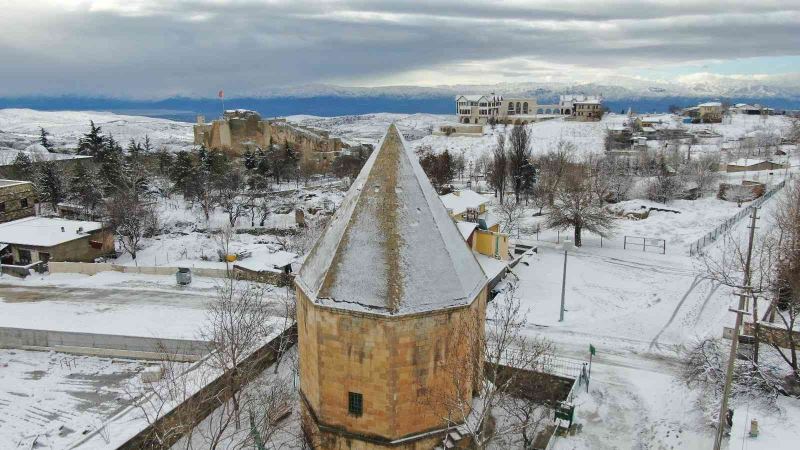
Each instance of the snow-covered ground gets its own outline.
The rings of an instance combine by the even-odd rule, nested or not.
[[[69,355],[61,353],[0,349],[0,435],[0,449],[37,448],[63,449],[87,430],[92,430],[127,404],[125,393],[126,387],[137,382],[137,373],[153,363],[144,362]]]
[[[584,427],[576,436],[558,440],[557,449],[708,448],[714,436],[706,415],[696,406],[700,394],[678,381],[679,349],[701,336],[721,336],[722,326],[731,326],[734,317],[727,310],[732,301],[731,291],[702,277],[697,262],[688,256],[689,244],[741,210],[735,204],[707,196],[697,201],[679,200],[663,205],[634,198],[618,206],[631,211],[642,205],[675,211],[654,211],[644,220],[619,219],[613,237],[600,244],[599,236],[585,235],[583,248],[569,251],[565,321],[558,322],[564,252],[555,243],[566,235],[547,230],[525,236],[543,220],[528,213],[519,240],[537,245],[540,252],[526,256],[513,272],[520,279],[518,293],[528,311],[528,334],[551,339],[563,355],[586,360],[589,343],[596,347],[590,391],[577,397],[578,420]],[[138,335],[194,338],[213,294],[214,280],[196,279],[189,289],[176,288],[174,278],[110,273],[93,276],[73,275],[34,276],[22,281],[0,277],[0,325]],[[156,145],[187,146],[191,143],[191,124],[102,113],[43,113],[24,110],[0,110],[0,142],[5,134],[33,142],[41,125],[49,130],[57,142],[73,146],[92,118],[120,141],[149,135]],[[422,114],[372,114],[340,117],[290,116],[289,121],[324,129],[352,141],[375,143],[394,121],[415,147],[428,146],[437,153],[447,149],[473,160],[491,149],[504,127],[486,128],[483,137],[429,136],[430,130],[454,120],[453,116]],[[122,264],[216,267],[225,266],[215,259],[217,245],[205,229],[221,227],[228,219],[220,209],[213,212],[208,222],[176,198],[158,204],[165,234],[147,239],[135,262],[126,254],[115,262]],[[781,398],[779,412],[768,412],[747,404],[736,405],[734,436],[740,440],[750,416],[757,417],[762,426],[762,437],[743,441],[749,449],[793,448],[800,439],[800,400]],[[624,115],[609,114],[600,122],[588,123],[553,120],[530,125],[535,155],[553,149],[562,140],[575,144],[577,156],[602,152],[605,129],[626,120]],[[731,140],[764,128],[783,133],[788,122],[782,117],[735,116],[729,124],[685,125],[687,129],[709,129]],[[235,235],[231,250],[270,253],[280,250],[282,244],[276,235],[243,233]],[[339,206],[343,191],[312,188],[293,194],[283,203],[321,208],[325,200]],[[666,255],[653,245],[644,253],[634,240],[633,249],[622,249],[624,235],[665,240]],[[779,180],[765,174],[723,174],[728,183],[755,178],[773,185]],[[293,228],[293,214],[272,214],[266,228]],[[249,217],[238,220],[239,228],[250,228]],[[764,214],[776,203],[774,199],[765,204]]]
[[[27,109],[0,109],[0,155],[3,147],[23,150],[30,144],[38,141],[41,127],[51,134],[50,140],[59,148],[76,148],[80,137],[89,131],[90,121],[101,127],[104,135],[112,135],[125,147],[130,139],[143,140],[148,135],[155,149],[163,146],[171,150],[185,149],[192,146],[193,138],[192,124],[164,119],[139,116],[130,116],[98,111],[58,111],[52,112]]]
[[[114,272],[101,272],[96,275],[67,274],[33,275],[25,279],[6,276],[0,278],[0,326],[75,332],[182,339],[198,339],[207,317],[209,303],[214,299],[220,280],[194,276],[191,285],[185,287],[176,285],[175,277]],[[280,300],[285,293],[283,289],[275,288],[273,295],[276,301],[276,316],[282,314]]]
[[[475,160],[494,146],[498,135],[507,131],[503,124],[495,127],[485,126],[483,135],[478,137],[466,136],[447,136],[431,135],[430,131],[455,120],[455,116],[447,115],[382,113],[356,116],[322,117],[304,115],[290,116],[286,119],[294,122],[323,129],[351,140],[376,144],[390,123],[395,123],[409,140],[412,147],[429,146],[435,153],[448,149],[451,153],[462,154],[469,160]],[[579,122],[560,119],[550,120],[530,124],[529,129],[532,136],[532,148],[534,156],[554,149],[561,140],[575,145],[577,157],[604,152],[604,138],[607,129],[620,125],[628,119],[626,115],[611,113],[598,122]],[[782,116],[754,116],[736,115],[722,124],[680,124],[688,131],[708,130],[721,134],[720,142],[742,138],[745,134],[767,129],[783,137],[790,124],[789,118]],[[664,115],[670,119],[678,127],[678,116]],[[702,148],[718,148],[718,145],[706,145]]]
[[[102,272],[94,276],[70,274],[34,275],[23,280],[7,276],[0,278],[0,326],[50,330],[119,335],[184,339],[196,339],[205,320],[207,307],[214,295],[217,280],[195,277],[190,287],[177,287],[174,276],[163,276]]]
[[[650,253],[589,245],[568,251],[564,322],[559,321],[561,285],[564,256],[562,248],[551,242],[539,242],[539,252],[525,256],[513,273],[520,278],[517,294],[528,311],[528,334],[553,341],[561,355],[588,361],[589,344],[596,347],[589,393],[583,393],[576,398],[578,422],[584,427],[576,436],[558,439],[556,449],[687,448],[709,448],[713,440],[712,414],[698,405],[706,401],[698,391],[688,388],[679,378],[681,350],[699,338],[721,336],[723,327],[732,325],[735,317],[727,308],[735,303],[731,288],[718,285],[703,277],[699,262],[684,252]],[[778,410],[765,410],[762,405],[742,400],[733,403],[735,409],[732,448],[743,445],[751,449],[793,449],[800,438],[800,399],[780,398]],[[667,239],[679,241],[682,215],[658,213],[641,221],[631,221],[631,227],[655,219],[661,229],[675,228]],[[757,439],[743,438],[753,417],[759,420],[763,435]],[[761,226],[769,227],[768,218],[781,194],[763,205]],[[704,210],[714,210],[698,202],[695,217],[702,219]],[[746,232],[745,223],[738,223],[733,232],[739,234]],[[702,231],[702,222],[686,228]],[[692,206],[689,202],[679,206],[683,209]]]

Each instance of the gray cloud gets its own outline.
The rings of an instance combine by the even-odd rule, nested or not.
[[[611,75],[666,65],[770,56],[779,57],[800,55],[800,4],[795,1],[691,1],[669,2],[635,1],[587,2],[513,1],[498,5],[484,1],[379,1],[347,0],[331,2],[182,0],[106,1],[79,0],[11,2],[0,1],[0,62],[0,95],[69,94],[158,97],[180,94],[210,96],[223,86],[229,95],[258,94],[274,87],[317,83],[372,84],[384,82],[431,84],[532,80],[542,77],[588,77],[600,73]]]

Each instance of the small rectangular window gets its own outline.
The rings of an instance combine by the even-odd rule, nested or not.
[[[0,213],[1,213],[5,212],[6,206],[5,208],[5,204],[4,202],[0,202]]]
[[[24,198],[20,200],[20,204],[21,208],[27,208],[29,204],[28,203],[28,199],[26,198]]]
[[[348,397],[348,410],[350,414],[357,416],[361,416],[363,412],[363,396],[359,393],[349,392]]]

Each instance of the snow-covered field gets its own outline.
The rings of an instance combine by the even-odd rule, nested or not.
[[[680,369],[680,351],[700,338],[721,336],[723,327],[733,325],[734,315],[727,310],[735,303],[731,288],[719,285],[703,277],[700,263],[685,252],[650,253],[589,245],[571,250],[568,255],[564,322],[559,321],[561,286],[564,255],[561,247],[551,242],[539,242],[539,253],[527,255],[513,271],[520,281],[517,293],[528,312],[528,332],[531,336],[544,337],[554,342],[561,355],[588,361],[589,344],[596,346],[589,392],[577,396],[577,417],[583,428],[576,436],[557,440],[556,449],[687,448],[709,448],[713,440],[712,412],[699,406],[708,402],[698,392],[687,387],[678,377]],[[732,404],[735,410],[732,447],[752,449],[793,449],[800,438],[800,399],[780,398],[777,410],[766,409],[760,404],[742,400]],[[680,215],[659,212],[654,218],[662,229],[680,228]],[[759,420],[763,433],[757,440],[745,436],[752,418]],[[766,227],[779,194],[761,208],[762,227]],[[746,224],[741,222],[732,231],[740,235],[746,231]],[[700,218],[708,207],[700,203],[695,215]],[[632,221],[630,226],[635,227],[652,220],[652,216],[642,221]],[[671,232],[668,239],[678,241],[681,230]],[[686,226],[701,231],[702,224]],[[763,350],[770,357],[771,350]]]
[[[87,431],[92,430],[127,404],[125,392],[130,383],[136,383],[136,374],[152,363],[144,362],[69,355],[61,353],[1,349],[0,354],[0,444],[1,449],[62,449]]]
[[[678,380],[679,350],[700,337],[721,335],[722,327],[733,323],[731,290],[701,277],[698,262],[688,256],[689,244],[741,210],[736,204],[707,196],[696,201],[679,200],[663,205],[635,198],[617,206],[630,211],[642,205],[675,211],[654,211],[644,220],[619,219],[613,237],[600,244],[599,236],[585,235],[583,248],[569,251],[565,321],[559,322],[563,250],[555,243],[566,235],[547,230],[525,236],[543,220],[528,213],[519,240],[539,246],[538,253],[526,256],[513,272],[519,279],[518,293],[528,311],[528,334],[553,340],[562,355],[587,360],[589,343],[597,348],[589,392],[577,396],[578,420],[584,427],[576,436],[558,440],[556,449],[685,449],[709,448],[714,433],[706,414],[698,408],[699,394]],[[176,288],[174,278],[101,272],[97,276],[69,275],[34,276],[24,281],[0,279],[0,325],[138,335],[193,338],[204,318],[204,310],[213,293],[214,281],[196,278],[190,289]],[[86,131],[90,117],[121,142],[130,137],[142,140],[147,133],[155,143],[183,149],[191,143],[191,124],[102,113],[46,113],[0,109],[0,148],[4,135],[34,140],[41,125],[67,146]],[[374,114],[340,117],[290,116],[288,120],[323,129],[352,141],[375,143],[394,121],[415,147],[428,146],[437,153],[448,149],[473,161],[492,148],[504,127],[486,128],[483,137],[451,137],[430,135],[430,130],[453,120],[453,116],[421,114]],[[158,265],[200,267],[223,267],[215,258],[217,243],[204,229],[221,227],[228,219],[221,210],[214,211],[207,222],[177,197],[158,204],[165,234],[147,239],[135,262],[126,254],[115,262],[126,265]],[[762,426],[762,437],[731,443],[753,449],[792,449],[800,439],[800,400],[781,398],[778,412],[743,403],[735,405],[734,436],[740,440],[751,417],[757,417]],[[535,155],[553,149],[562,140],[575,144],[577,156],[603,152],[604,131],[627,117],[613,113],[596,123],[567,122],[559,119],[530,125]],[[782,135],[788,123],[784,117],[735,116],[729,124],[685,125],[686,129],[707,129],[722,134],[722,140],[739,138],[751,132],[768,128]],[[236,234],[231,250],[270,254],[285,244],[273,235]],[[284,203],[319,208],[327,201],[339,206],[343,192],[329,188],[309,188],[292,195]],[[655,248],[622,249],[625,235],[665,240],[666,255]],[[723,176],[728,183],[755,178],[775,185],[784,175],[732,174]],[[293,228],[293,214],[271,214],[266,228]],[[250,218],[239,218],[238,227],[250,228]],[[776,204],[774,199],[765,204],[763,216]],[[735,229],[741,234],[744,226],[741,222]]]
[[[22,280],[7,276],[0,278],[0,326],[104,334],[185,339],[196,339],[205,320],[207,307],[215,293],[216,280],[195,277],[190,287],[177,287],[174,276],[163,276],[102,272],[93,276],[74,274],[35,275]]]
[[[39,139],[40,128],[45,128],[51,135],[50,139],[57,147],[76,148],[80,137],[89,131],[90,121],[101,127],[105,135],[112,135],[125,147],[130,139],[141,140],[148,136],[156,149],[163,146],[171,150],[185,149],[191,147],[193,139],[192,123],[172,121],[165,119],[122,115],[106,112],[84,111],[59,111],[53,112],[24,109],[0,109],[0,155],[3,147],[22,150]]]

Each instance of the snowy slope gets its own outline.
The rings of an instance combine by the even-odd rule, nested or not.
[[[156,148],[164,146],[172,150],[191,147],[193,139],[191,123],[139,116],[120,115],[106,112],[82,111],[58,111],[54,112],[25,109],[0,109],[0,148],[12,147],[20,151],[38,139],[41,126],[51,134],[51,140],[59,147],[76,148],[79,137],[89,130],[90,121],[101,127],[104,134],[111,135],[125,146],[130,139],[143,140],[147,135]]]

